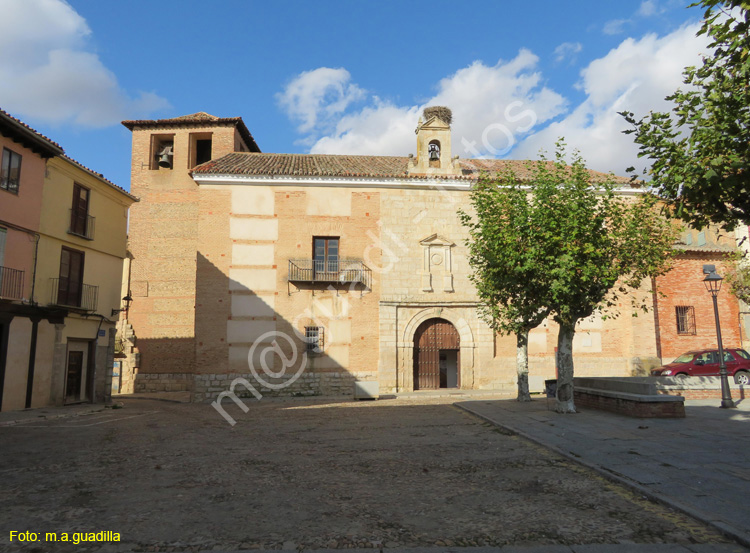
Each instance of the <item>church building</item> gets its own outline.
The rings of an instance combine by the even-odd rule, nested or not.
[[[200,113],[171,119],[124,121],[133,136],[131,192],[141,200],[131,208],[129,244],[131,258],[125,285],[133,302],[120,323],[134,335],[125,348],[134,368],[134,391],[190,391],[194,401],[212,400],[237,377],[244,377],[265,395],[352,395],[355,382],[377,383],[380,394],[442,388],[515,390],[515,337],[496,335],[478,316],[465,243],[468,233],[457,218],[459,209],[469,210],[469,192],[481,173],[494,174],[509,166],[523,176],[525,162],[487,159],[460,159],[451,152],[451,112],[446,108],[426,108],[416,127],[416,154],[401,157],[263,153],[241,118],[222,118]],[[581,321],[573,344],[577,375],[618,376],[642,374],[665,358],[716,339],[707,323],[712,303],[707,292],[694,299],[693,283],[702,290],[700,262],[721,262],[725,246],[707,241],[686,263],[686,287],[679,300],[694,308],[700,332],[681,336],[672,304],[648,314],[632,317],[629,302],[623,302],[620,318]],[[530,388],[541,391],[545,378],[555,378],[556,325],[549,320],[530,333]],[[737,321],[737,304],[724,294],[721,309]],[[740,343],[739,329],[726,325],[725,344]],[[622,178],[621,195],[642,193]],[[648,282],[638,293],[651,294]],[[594,180],[606,176],[592,171]]]

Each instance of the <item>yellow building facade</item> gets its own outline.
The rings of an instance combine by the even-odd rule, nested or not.
[[[122,308],[121,281],[123,263],[126,253],[128,208],[137,198],[60,152],[44,160],[44,167],[34,187],[29,183],[30,199],[38,213],[38,225],[26,236],[35,247],[26,269],[29,275],[28,289],[21,297],[0,299],[0,315],[5,314],[3,349],[3,370],[2,411],[8,410],[105,400],[110,392],[117,311]],[[23,181],[17,193],[23,193]],[[3,215],[12,220],[13,213]]]

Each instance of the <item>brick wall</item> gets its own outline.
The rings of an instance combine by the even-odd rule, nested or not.
[[[722,255],[714,253],[686,253],[680,255],[675,261],[673,269],[657,281],[658,288],[667,297],[657,297],[658,333],[662,359],[667,362],[690,350],[717,347],[717,339],[713,303],[711,296],[704,288],[702,266],[706,264],[715,264],[719,275],[727,275],[726,264]],[[723,287],[717,298],[724,347],[740,347],[740,340],[738,321],[739,311],[737,299],[733,296],[727,287]],[[695,334],[678,334],[675,308],[678,306],[693,306],[695,315]]]

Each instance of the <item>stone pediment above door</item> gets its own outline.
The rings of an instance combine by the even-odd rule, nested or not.
[[[455,243],[440,235],[436,233],[421,240],[420,243],[423,246],[441,246],[450,247],[455,246]]]

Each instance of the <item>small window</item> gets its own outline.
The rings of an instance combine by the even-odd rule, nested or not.
[[[694,306],[676,306],[677,333],[680,335],[695,335],[696,331],[694,310]]]
[[[730,352],[726,351],[724,353],[724,361],[727,362],[734,362],[735,360],[734,356],[730,353]]]
[[[324,348],[324,328],[316,326],[305,327],[305,339],[307,346],[307,353],[322,353]]]
[[[162,168],[171,170],[173,168],[174,146],[174,135],[151,135],[151,148],[149,169],[153,170],[158,170]]]
[[[750,354],[744,350],[743,349],[739,349],[735,351],[740,357],[747,360],[750,359]]]
[[[432,140],[428,145],[428,158],[430,167],[440,167],[441,146],[439,140]]]
[[[190,133],[190,148],[188,169],[191,169],[196,166],[209,161],[212,159],[212,133],[208,132],[209,133]]]
[[[4,147],[2,157],[2,164],[0,168],[0,188],[13,193],[18,194],[20,179],[21,161],[23,156]]]
[[[69,233],[88,238],[92,236],[92,219],[89,215],[89,202],[90,190],[77,183],[74,183],[73,196]]]

